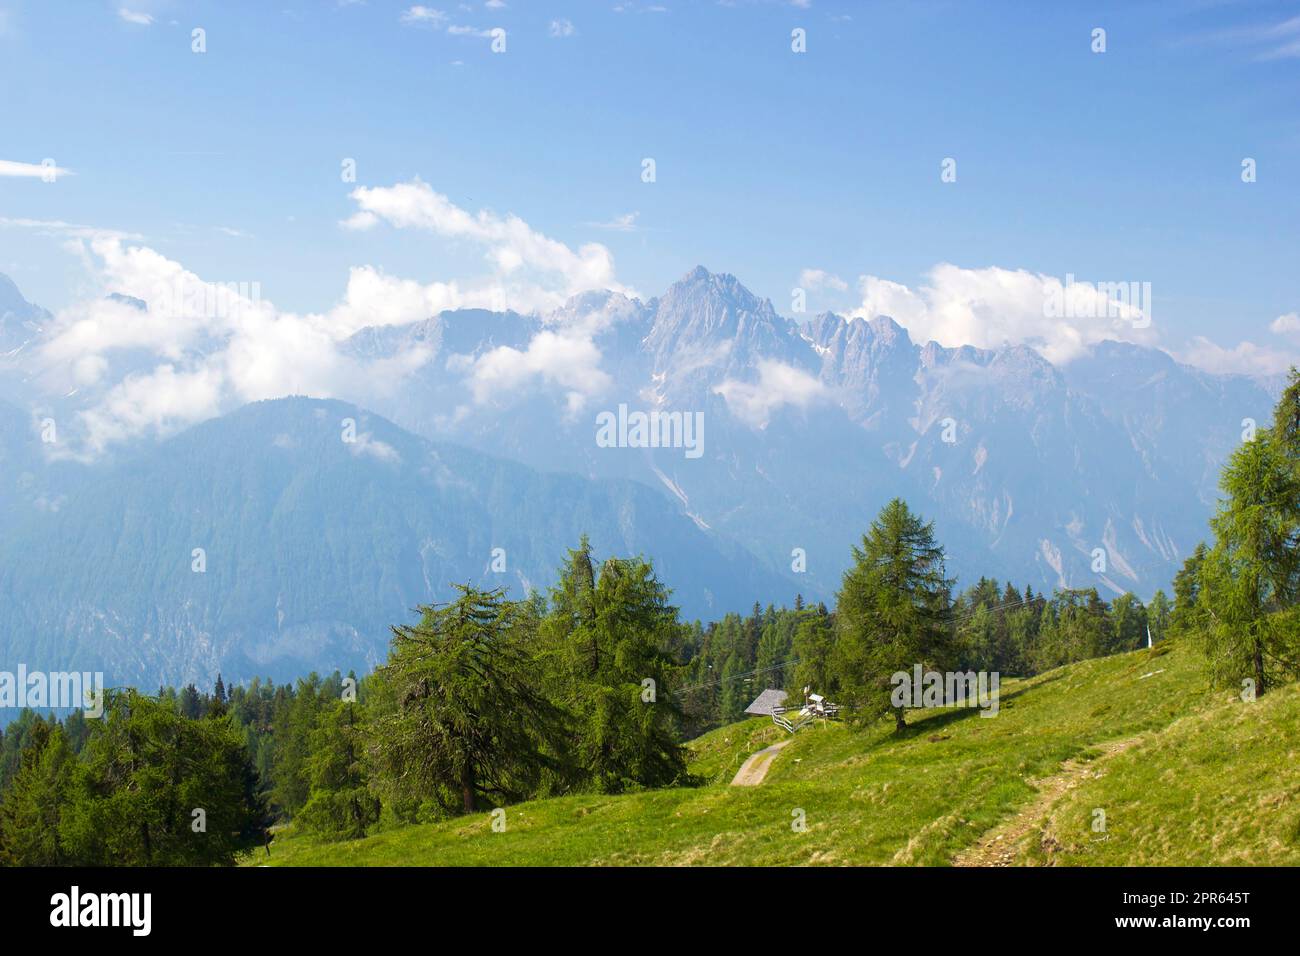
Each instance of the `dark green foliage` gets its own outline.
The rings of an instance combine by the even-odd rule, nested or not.
[[[1289,443],[1269,430],[1262,430],[1235,451],[1224,470],[1220,484],[1226,496],[1211,523],[1216,542],[1204,556],[1197,573],[1198,608],[1195,618],[1214,682],[1222,686],[1238,686],[1245,680],[1253,681],[1255,694],[1263,694],[1272,684],[1300,675],[1300,622],[1296,606],[1300,591],[1300,470]],[[1292,426],[1285,396],[1279,411],[1282,427]]]
[[[1148,612],[1141,602],[1131,593],[1127,593],[1114,600],[1111,609],[1111,633],[1106,653],[1121,653],[1146,646],[1147,638]]]
[[[262,843],[267,822],[265,811],[256,791],[256,780],[240,735],[228,719],[188,719],[163,704],[132,691],[109,692],[103,721],[95,728],[72,775],[59,829],[68,855],[81,865],[231,865],[240,851]]]
[[[41,722],[35,725],[27,746],[21,753],[21,766],[0,805],[0,864],[11,866],[55,866],[73,862],[65,848],[61,828],[75,756],[61,727]]]
[[[1039,627],[1038,639],[1030,654],[1030,662],[1037,673],[1072,662],[1105,655],[1110,652],[1113,642],[1113,629],[1108,620],[1109,608],[1094,588],[1059,591],[1045,604]]]
[[[807,610],[798,617],[792,642],[792,652],[797,661],[791,668],[792,676],[784,687],[797,700],[803,700],[803,687],[809,687],[811,692],[833,695],[839,690],[832,668],[832,653],[834,646],[834,619],[822,604],[816,609]]]
[[[11,865],[231,865],[239,853],[264,841],[268,820],[242,735],[227,717],[192,719],[179,713],[172,700],[151,699],[132,691],[109,691],[102,720],[70,716],[63,725],[38,720],[27,724],[19,769],[4,792],[0,810],[0,860]],[[72,745],[73,734],[82,737],[81,753]]]
[[[363,731],[365,720],[359,703],[340,701],[322,714],[310,737],[310,751],[306,768],[310,786],[310,795],[298,818],[306,829],[326,839],[354,839],[364,836],[367,830],[380,817],[380,800],[368,787],[363,761],[364,751]]]
[[[546,770],[558,765],[554,754],[560,735],[560,711],[540,692],[527,650],[531,641],[524,627],[531,618],[525,603],[506,601],[501,590],[483,591],[468,585],[458,585],[459,598],[444,607],[425,607],[419,625],[395,627],[390,657],[374,676],[383,686],[383,708],[376,715],[371,753],[379,784],[392,798],[430,802],[446,814],[517,801],[535,792]]]
[[[855,721],[869,721],[892,711],[897,727],[905,724],[903,708],[891,707],[891,674],[910,670],[917,664],[942,670],[952,667],[957,653],[950,624],[950,581],[945,574],[943,549],[934,541],[933,528],[911,512],[900,498],[887,504],[854,551],[854,565],[845,573],[837,603],[837,638],[832,660],[843,700]]]
[[[1170,617],[1169,630],[1171,638],[1193,633],[1199,628],[1201,612],[1199,603],[1200,589],[1200,573],[1208,552],[1205,542],[1200,542],[1186,560],[1173,580],[1174,604]]]
[[[1168,637],[1171,624],[1173,605],[1162,589],[1158,589],[1153,596],[1148,608],[1148,623],[1153,643],[1159,643]]]
[[[310,783],[307,766],[310,750],[310,736],[328,699],[323,692],[319,676],[312,672],[306,679],[299,679],[294,694],[280,694],[272,716],[276,745],[270,768],[270,794],[272,806],[279,811],[290,816],[296,814],[306,803],[310,794]]]
[[[601,792],[620,792],[631,787],[668,785],[685,776],[685,757],[678,741],[681,710],[671,690],[675,662],[671,652],[682,636],[676,608],[668,604],[668,593],[647,561],[611,558],[603,564],[598,578],[594,577],[589,543],[584,539],[569,562],[553,595],[554,611],[543,624],[544,641],[557,674],[558,703],[567,713],[572,730],[573,754],[581,782]]]

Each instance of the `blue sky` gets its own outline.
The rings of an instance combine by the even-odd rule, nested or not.
[[[929,292],[932,313],[951,295],[980,296],[992,269],[1152,284],[1158,344],[1210,368],[1269,371],[1298,351],[1300,328],[1300,3],[837,3],[508,0],[504,3],[194,3],[177,0],[59,3],[0,0],[0,165],[0,265],[31,299],[56,310],[99,290],[103,271],[68,224],[118,231],[210,281],[255,281],[279,309],[325,313],[345,297],[351,269],[364,266],[419,284],[475,281],[500,270],[519,228],[575,251],[598,242],[613,264],[607,272],[572,269],[550,284],[558,295],[596,272],[644,296],[655,295],[697,263],[732,274],[789,315],[792,286],[809,285],[809,311],[864,309],[863,276]],[[385,190],[418,180],[458,211],[490,210],[498,232],[404,223],[391,207],[359,229],[357,188]],[[49,157],[68,173],[52,182],[13,173]],[[945,262],[971,280],[955,292],[930,271]],[[487,29],[505,29],[506,52],[493,54]],[[807,53],[791,52],[791,29],[807,30]],[[955,158],[957,182],[940,182],[940,163]],[[1240,181],[1244,157],[1257,161],[1257,182]],[[1106,52],[1091,52],[1093,28],[1106,29]],[[191,52],[193,28],[205,30],[207,53]],[[642,182],[642,158],[655,158],[656,182]],[[356,159],[356,183],[339,175],[344,158]],[[544,273],[553,263],[545,251],[527,265]],[[918,327],[964,333],[935,319]],[[805,269],[836,277],[809,284]]]

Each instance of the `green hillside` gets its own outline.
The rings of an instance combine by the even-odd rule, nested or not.
[[[746,756],[782,737],[765,717],[723,727],[691,743],[693,772],[708,782],[698,787],[609,796],[573,796],[508,806],[505,832],[493,832],[489,814],[396,829],[351,842],[321,843],[286,830],[276,838],[270,857],[250,855],[252,865],[504,865],[841,864],[1060,863],[1121,865],[1300,863],[1300,733],[1300,686],[1285,686],[1251,704],[1207,688],[1202,662],[1193,649],[1169,641],[1152,649],[1082,662],[1003,686],[1000,714],[982,719],[977,710],[913,711],[906,731],[896,735],[886,722],[863,732],[835,724],[803,731],[777,757],[764,783],[756,787],[730,787],[729,780]],[[1106,830],[1093,831],[1094,809],[1106,810]],[[803,833],[791,827],[800,810],[807,824]]]

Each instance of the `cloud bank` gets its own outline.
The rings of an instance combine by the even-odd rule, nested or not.
[[[860,277],[858,287],[863,301],[850,315],[868,319],[887,314],[907,329],[913,339],[923,343],[932,340],[948,347],[970,345],[981,348],[997,348],[1007,344],[1025,344],[1036,348],[1052,363],[1066,363],[1084,354],[1091,346],[1108,338],[1153,346],[1157,340],[1157,322],[1150,303],[1135,305],[1101,283],[1065,282],[1053,276],[1000,268],[967,269],[944,263],[930,270],[925,284],[915,289],[890,280],[868,275]],[[1142,299],[1142,286],[1138,282],[1138,299]],[[1132,285],[1125,281],[1125,297]]]
[[[392,390],[430,358],[428,350],[414,349],[396,359],[363,362],[339,347],[361,327],[408,324],[454,308],[536,311],[556,308],[575,294],[600,289],[621,290],[608,249],[593,242],[576,250],[533,229],[518,216],[467,212],[419,181],[384,188],[359,188],[351,194],[357,210],[343,225],[361,232],[385,224],[482,246],[489,270],[477,279],[424,282],[389,275],[371,264],[351,268],[343,298],[327,312],[302,314],[281,310],[262,296],[258,283],[228,284],[206,280],[165,255],[122,234],[59,223],[9,222],[63,234],[94,275],[93,293],[58,313],[33,361],[37,378],[49,394],[82,393],[93,400],[78,416],[86,451],[92,454],[141,435],[166,435],[243,403],[294,394],[342,398]],[[573,411],[609,384],[593,339],[603,325],[585,314],[547,325],[523,350],[500,347],[463,364],[468,386],[477,403],[529,381],[559,388]]]

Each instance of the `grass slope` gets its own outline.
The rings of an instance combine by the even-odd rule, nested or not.
[[[276,865],[406,865],[947,864],[986,833],[1034,804],[1037,783],[1120,742],[1142,739],[1083,776],[1016,849],[1016,862],[1106,864],[1298,862],[1300,849],[1295,797],[1300,790],[1300,765],[1296,761],[1300,688],[1284,688],[1249,706],[1208,690],[1194,649],[1167,643],[1154,649],[1075,664],[1028,680],[1003,683],[1001,713],[982,719],[975,710],[914,711],[903,735],[884,723],[860,732],[835,724],[804,731],[778,755],[762,786],[736,789],[727,784],[744,758],[781,737],[766,718],[724,727],[692,743],[692,771],[709,781],[705,786],[611,796],[587,795],[529,802],[507,808],[506,832],[492,832],[488,814],[386,831],[362,840],[327,844],[290,832],[277,837],[270,859],[251,856],[249,862]],[[1092,832],[1093,808],[1107,808],[1107,833]],[[798,833],[791,825],[801,813],[807,828]]]

